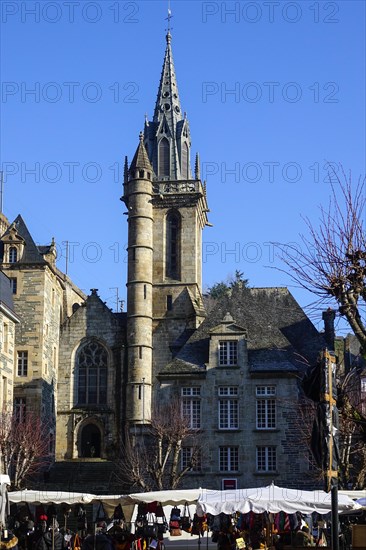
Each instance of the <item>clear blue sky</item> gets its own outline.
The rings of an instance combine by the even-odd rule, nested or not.
[[[207,2],[172,0],[172,46],[182,106],[190,122],[192,141],[192,164],[196,150],[201,154],[201,176],[206,179],[212,227],[204,230],[203,279],[206,287],[241,269],[252,286],[290,286],[290,278],[268,267],[279,265],[269,242],[301,242],[298,235],[306,229],[301,216],[308,216],[316,223],[319,216],[318,206],[327,203],[330,189],[325,162],[342,163],[346,170],[351,169],[355,179],[365,172],[365,1]],[[65,271],[65,241],[74,242],[67,272],[77,285],[87,293],[94,286],[110,307],[115,307],[117,287],[121,298],[125,298],[127,228],[124,203],[120,202],[124,156],[133,157],[146,114],[152,116],[163,61],[168,1],[1,1],[1,163],[5,172],[4,211],[11,221],[21,212],[37,244],[47,244],[54,236],[60,252],[59,267]],[[303,307],[313,299],[296,288],[290,289]],[[322,322],[312,315],[313,321],[320,329]]]

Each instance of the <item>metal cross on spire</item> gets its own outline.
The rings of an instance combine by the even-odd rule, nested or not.
[[[168,19],[168,28],[165,30],[167,30],[169,34],[172,29],[171,24],[171,18],[173,17],[171,12],[170,1],[171,0],[168,0],[168,15],[166,19],[167,21]]]

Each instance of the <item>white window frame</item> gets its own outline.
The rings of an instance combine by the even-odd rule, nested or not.
[[[21,377],[25,377],[28,376],[28,371],[29,355],[27,350],[17,351],[17,376]]]
[[[277,472],[277,451],[276,446],[256,446],[256,472]]]
[[[256,386],[256,430],[271,430],[276,429],[277,424],[276,395],[276,386]]]
[[[188,467],[188,464],[191,459],[194,449],[193,447],[185,446],[183,446],[181,450],[181,469],[183,470]],[[201,461],[199,456],[198,458],[198,462],[196,466],[195,467],[191,467],[189,471],[193,472],[200,471],[201,469]]]
[[[220,340],[218,347],[218,365],[221,367],[230,367],[238,365],[238,340]]]
[[[219,386],[218,391],[219,400],[218,407],[218,422],[220,430],[235,430],[239,429],[239,410],[238,391],[238,387],[232,386]]]
[[[26,410],[27,402],[25,397],[15,397],[14,400],[14,413],[16,421],[21,423],[25,421],[26,415]]]
[[[181,388],[182,406],[182,416],[188,419],[189,423],[189,427],[192,429],[201,429],[201,386],[194,386],[192,387],[185,387]]]
[[[219,451],[219,472],[239,472],[239,448],[236,446],[220,446]]]
[[[9,263],[17,263],[18,259],[18,256],[19,252],[17,247],[13,245],[12,244],[9,248]]]

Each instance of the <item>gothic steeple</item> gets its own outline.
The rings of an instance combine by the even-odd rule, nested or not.
[[[144,138],[145,145],[157,180],[186,180],[191,179],[190,158],[190,148],[191,144],[188,120],[182,114],[174,65],[171,44],[171,35],[169,30],[165,38],[167,43],[153,119],[151,122],[145,121]]]

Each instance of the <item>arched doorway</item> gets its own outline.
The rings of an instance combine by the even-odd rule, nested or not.
[[[99,428],[95,424],[89,423],[82,429],[80,443],[80,453],[82,458],[100,458],[101,454],[101,433]]]

